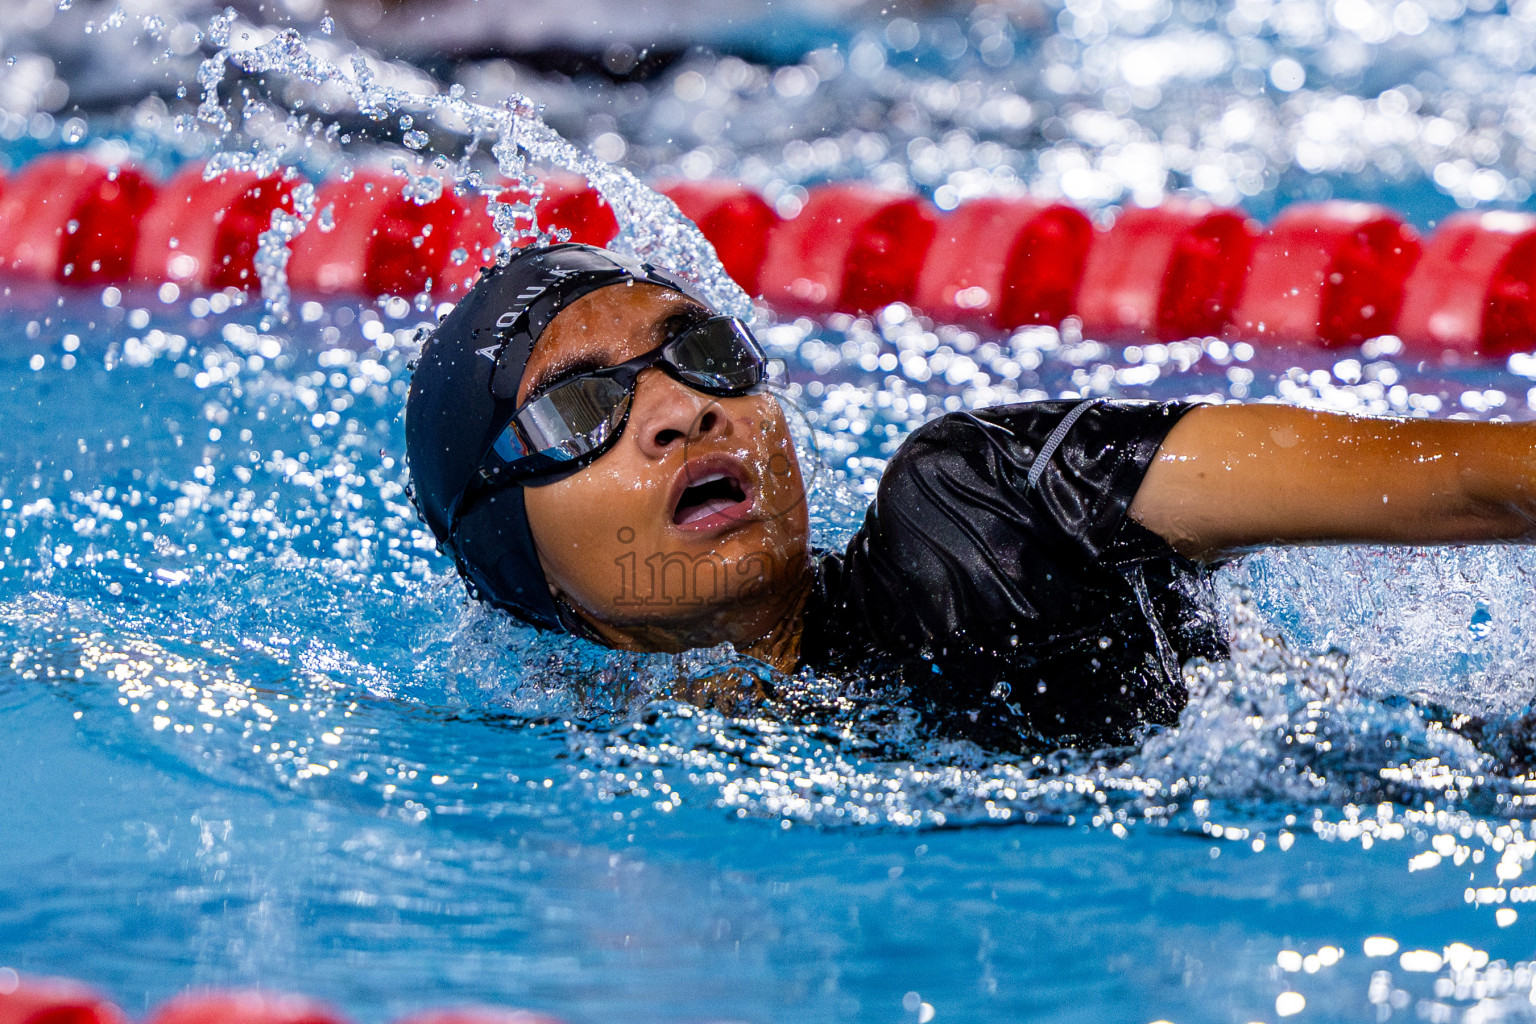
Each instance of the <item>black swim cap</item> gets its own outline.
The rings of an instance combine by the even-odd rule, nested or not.
[[[527,521],[522,486],[505,484],[460,509],[460,504],[499,431],[515,408],[517,391],[534,345],[553,318],[571,302],[601,287],[628,282],[652,283],[703,301],[675,277],[630,257],[585,244],[569,243],[515,251],[505,266],[490,268],[427,338],[412,380],[406,411],[407,453],[416,507],[475,595],[539,628],[567,632],[576,624],[551,597]]]

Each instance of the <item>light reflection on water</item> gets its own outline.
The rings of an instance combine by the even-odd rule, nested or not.
[[[912,713],[855,685],[808,678],[781,682],[778,703],[699,708],[677,698],[733,660],[718,650],[678,658],[623,655],[531,634],[469,604],[408,507],[399,418],[415,324],[340,306],[276,336],[246,326],[254,313],[167,305],[131,295],[112,305],[43,303],[12,326],[0,367],[15,417],[0,456],[0,623],[8,656],[0,680],[16,773],[52,807],[77,806],[76,824],[29,848],[13,836],[5,859],[36,881],[0,914],[0,934],[23,968],[78,972],[79,945],[40,934],[48,918],[141,921],[91,977],[115,989],[161,993],[187,982],[283,984],[331,995],[368,1020],[421,1002],[452,978],[483,999],[532,1001],[580,1019],[605,1019],[628,984],[653,993],[655,1020],[735,1007],[747,1018],[813,1006],[840,1020],[913,989],[890,972],[928,972],[922,998],[942,1011],[1094,998],[1146,1018],[1213,1019],[1208,999],[1235,1000],[1259,1020],[1295,1003],[1497,1020],[1529,1017],[1528,940],[1536,736],[1526,615],[1532,558],[1522,549],[1324,550],[1255,556],[1222,573],[1236,640],[1232,662],[1190,670],[1193,701],[1181,724],[1122,751],[999,755],[927,736]],[[1268,354],[1212,340],[1120,350],[1049,330],[986,338],[928,324],[897,307],[872,320],[782,323],[764,332],[832,470],[812,504],[823,538],[845,536],[885,458],[910,428],[947,408],[1067,394],[1267,396],[1362,412],[1530,416],[1521,374],[1414,365],[1381,341],[1365,352]],[[370,991],[345,948],[399,965],[401,983]],[[161,981],[164,941],[191,942],[183,973]],[[1030,929],[1073,938],[1023,961],[1019,944]],[[1362,953],[1372,934],[1402,943],[1397,958]],[[666,991],[655,971],[676,971],[697,989]],[[722,977],[752,978],[760,997],[730,991]],[[1244,951],[1234,960],[1216,954],[1230,930]],[[882,934],[906,953],[866,955]],[[1182,967],[1137,950],[1181,949]],[[954,914],[978,924],[940,940]],[[23,824],[57,816],[19,807]]]
[[[24,970],[84,975],[135,1007],[189,984],[263,983],[325,994],[370,1021],[446,996],[548,1006],[576,1020],[624,1019],[974,1017],[1080,1018],[1086,1004],[1110,1018],[1530,1020],[1532,887],[1530,556],[1522,549],[1330,550],[1254,555],[1221,576],[1237,644],[1231,663],[1191,669],[1192,703],[1181,724],[1127,750],[1003,756],[932,739],[905,709],[836,680],[781,680],[779,702],[747,712],[680,701],[732,659],[718,650],[676,658],[622,656],[530,634],[472,606],[409,509],[398,419],[415,331],[412,304],[300,306],[289,334],[265,334],[232,298],[107,293],[100,302],[21,296],[0,356],[12,416],[0,448],[0,708],[13,829],[0,831],[0,860],[21,883],[0,891],[0,950]],[[1094,205],[1184,188],[1261,211],[1294,196],[1410,194],[1419,224],[1458,202],[1529,199],[1532,20],[1525,9],[1431,2],[1071,3],[857,26],[775,68],[735,56],[687,55],[648,90],[564,83],[490,60],[450,69],[483,98],[527,91],[565,133],[654,176],[737,175],[792,214],[814,181],[852,176],[927,191],[946,209],[971,195],[1029,190]],[[874,318],[781,322],[763,331],[830,467],[812,511],[827,544],[847,536],[887,457],[915,425],[944,410],[1064,395],[1281,399],[1345,412],[1530,418],[1536,363],[1517,357],[1505,368],[1418,365],[1387,338],[1358,351],[1262,353],[1227,339],[1110,348],[1067,328],[984,338],[891,308]],[[121,117],[95,120],[160,157],[200,152],[185,105],[152,96]],[[31,60],[0,74],[20,91],[0,120],[0,137],[49,137],[48,70]],[[316,172],[333,165],[332,140],[247,109],[249,135]],[[373,64],[384,85],[422,90],[419,71]],[[205,54],[146,24],[114,30],[162,36],[193,64]],[[98,153],[120,159],[129,147],[98,138]]]

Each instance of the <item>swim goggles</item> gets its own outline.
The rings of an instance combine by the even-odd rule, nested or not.
[[[632,404],[640,372],[655,365],[676,380],[709,396],[731,397],[749,394],[763,382],[766,374],[766,354],[742,320],[728,316],[716,316],[692,324],[655,349],[618,365],[570,374],[539,390],[509,416],[481,461],[478,472],[486,483],[528,482],[542,476],[573,470],[590,462],[611,448],[622,435]]]

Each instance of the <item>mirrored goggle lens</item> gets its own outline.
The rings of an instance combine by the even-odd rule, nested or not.
[[[716,393],[741,392],[757,386],[764,378],[765,356],[757,341],[741,321],[731,317],[714,317],[669,342],[664,351],[664,358],[680,378],[692,386]]]
[[[630,389],[619,381],[607,377],[585,376],[567,381],[527,404],[515,417],[531,451],[562,461],[579,458],[600,448],[617,434],[628,411],[631,394]]]

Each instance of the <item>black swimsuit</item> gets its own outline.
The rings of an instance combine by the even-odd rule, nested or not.
[[[1086,744],[1125,742],[1141,724],[1172,724],[1187,701],[1179,666],[1190,657],[1224,658],[1228,649],[1210,595],[1209,570],[1184,558],[1125,514],[1164,437],[1191,405],[1075,400],[1015,405],[944,416],[915,431],[895,454],[881,479],[876,499],[846,553],[822,556],[806,611],[801,657],[815,671],[863,674],[875,682],[899,683],[944,732],[997,748],[1017,748],[1033,739]]]

